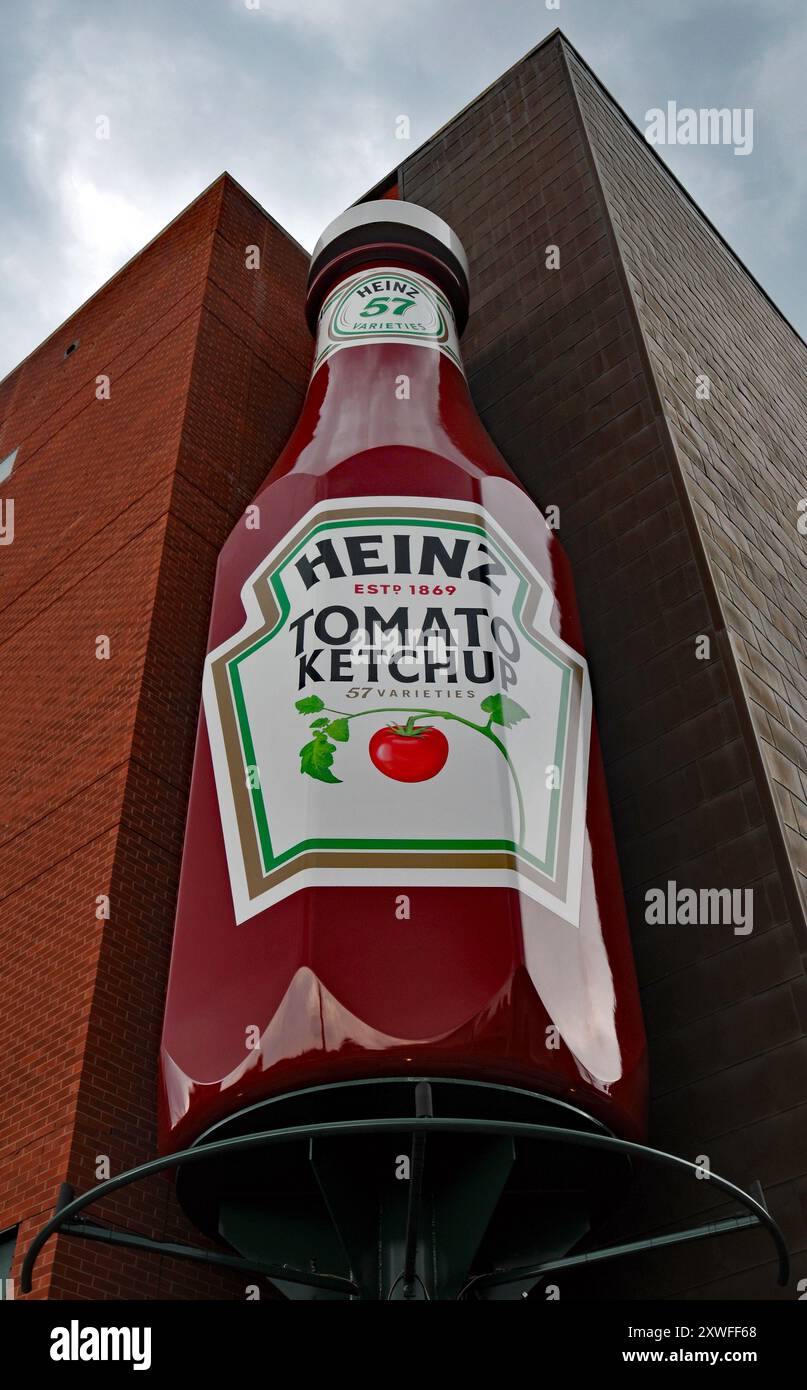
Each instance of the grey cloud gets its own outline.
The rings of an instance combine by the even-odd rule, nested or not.
[[[787,315],[804,331],[807,272],[803,265],[805,177],[802,77],[807,61],[807,17],[799,0],[713,0],[707,7],[698,0],[562,0],[558,11],[535,0],[262,0],[168,0],[86,0],[80,5],[33,0],[4,10],[5,44],[0,64],[0,375],[12,367],[226,167],[302,244],[311,246],[324,225],[558,24],[641,128],[646,110],[674,98],[680,105],[754,106],[755,150],[746,160],[721,147],[667,147],[659,151]],[[410,116],[412,141],[395,139],[395,118]],[[97,116],[109,116],[111,140],[95,139]]]

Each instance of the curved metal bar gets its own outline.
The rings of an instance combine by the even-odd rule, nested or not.
[[[362,1134],[431,1132],[436,1133],[479,1133],[570,1144],[619,1152],[652,1162],[667,1165],[703,1177],[703,1170],[688,1160],[633,1142],[606,1135],[525,1123],[453,1117],[410,1117],[352,1120],[291,1127],[221,1140],[151,1160],[104,1182],[70,1202],[52,1217],[34,1239],[26,1254],[21,1271],[21,1291],[30,1293],[33,1268],[39,1253],[46,1241],[84,1208],[139,1179],[181,1164],[193,1164],[224,1155],[270,1147],[276,1144],[319,1138],[336,1138]],[[734,1184],[711,1172],[707,1179],[756,1216],[758,1222],[768,1230],[778,1254],[780,1287],[789,1279],[789,1255],[782,1233],[764,1206]]]
[[[568,1117],[570,1122],[580,1119],[586,1128],[607,1134],[612,1132],[605,1123],[580,1107],[558,1097],[506,1084],[456,1077],[414,1075],[361,1078],[356,1080],[324,1083],[264,1098],[214,1123],[192,1142],[191,1148],[205,1144],[221,1130],[225,1130],[236,1120],[240,1122],[249,1116],[255,1117],[262,1111],[271,1112],[276,1106],[297,1100],[305,1100],[308,1105],[319,1096],[342,1091],[359,1092],[364,1089],[376,1090],[390,1086],[407,1086],[415,1089],[423,1081],[440,1090],[445,1087],[483,1092],[537,1102]]]

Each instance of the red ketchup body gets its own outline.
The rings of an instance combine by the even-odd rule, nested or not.
[[[443,884],[391,865],[377,885],[341,863],[335,883],[318,881],[315,850],[310,877],[283,898],[237,921],[206,714],[203,709],[198,730],[161,1055],[161,1145],[168,1151],[187,1146],[214,1122],[264,1098],[327,1082],[398,1075],[458,1077],[505,1083],[563,1098],[600,1119],[621,1137],[641,1138],[645,1105],[645,1040],[597,733],[591,725],[580,831],[579,903],[570,920],[516,886],[474,880],[474,869],[454,869]],[[219,558],[208,650],[217,651],[245,628],[243,586],[316,505],[363,506],[362,499],[414,499],[427,510],[432,499],[484,512],[526,559],[550,596],[548,626],[563,644],[584,653],[569,565],[559,542],[495,448],[476,415],[463,373],[446,352],[406,341],[376,341],[333,353],[314,372],[298,425],[255,500],[260,527],[242,521],[231,534]],[[388,811],[449,782],[460,736],[486,759],[475,791],[481,806],[511,785],[500,746],[539,727],[541,712],[520,687],[509,692],[530,712],[513,731],[494,721],[480,741],[480,702],[500,690],[496,682],[445,702],[361,695],[371,682],[359,678],[319,720],[350,716],[350,743],[339,741],[340,724],[310,729],[319,710],[289,715],[325,762],[325,782],[300,774],[303,813],[349,791],[346,758],[362,758],[362,771]],[[381,573],[378,543],[364,543],[358,554],[376,577],[342,582],[409,585],[410,575]],[[401,262],[386,242],[349,265],[350,277]],[[285,751],[289,724],[255,733]],[[409,255],[407,273],[428,276],[429,258]],[[425,587],[445,589],[446,576],[435,561]],[[407,704],[434,710],[421,715],[407,737]],[[371,600],[388,618],[393,599],[382,592]],[[311,672],[330,655],[321,642],[313,650]],[[314,678],[298,690],[302,701],[321,690]],[[297,631],[314,639],[309,616]],[[331,577],[322,563],[316,573],[324,586]],[[366,591],[355,596],[357,611],[369,601]],[[444,717],[461,709],[465,725]],[[490,768],[504,780],[484,783]],[[378,690],[391,687],[381,668]]]

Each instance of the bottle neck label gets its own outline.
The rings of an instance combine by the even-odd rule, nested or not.
[[[304,887],[403,886],[515,887],[572,925],[578,926],[583,868],[591,701],[586,662],[554,631],[554,597],[545,580],[484,508],[475,503],[401,496],[321,501],[274,548],[242,587],[245,625],[207,657],[204,700],[236,916],[240,923]],[[513,484],[513,506],[532,505]]]
[[[449,301],[430,280],[403,268],[384,266],[349,276],[338,285],[325,300],[318,318],[315,355],[312,374],[335,353],[348,348],[365,347],[369,344],[405,342],[441,352],[463,371],[455,318]]]

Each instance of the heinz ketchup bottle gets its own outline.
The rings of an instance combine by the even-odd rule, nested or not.
[[[268,1098],[336,1082],[406,1076],[481,1080],[564,1099],[624,1137],[640,1137],[644,1116],[645,1046],[630,944],[570,569],[559,542],[486,434],[470,397],[458,346],[468,311],[467,257],[444,221],[413,204],[386,200],[353,207],[325,230],[312,259],[306,314],[317,340],[310,384],[298,425],[246,516],[223,547],[218,568],[186,836],[162,1048],[162,1145],[185,1147],[218,1122]]]

